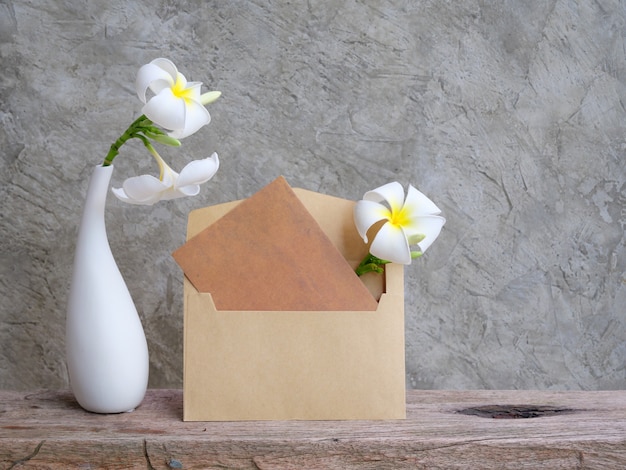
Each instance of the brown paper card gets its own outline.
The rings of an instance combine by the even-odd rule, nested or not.
[[[184,421],[279,420],[400,419],[405,417],[404,314],[403,265],[388,264],[384,276],[373,276],[366,278],[370,289],[380,300],[375,311],[221,311],[216,308],[210,293],[199,293],[189,280],[185,278],[184,357]],[[335,246],[354,268],[368,251],[356,232],[352,218],[353,202],[299,189],[293,190]],[[195,235],[237,206],[239,201],[193,211],[189,217],[188,237]]]
[[[172,254],[198,292],[210,292],[217,310],[376,310],[377,303],[354,271],[295,194],[283,177],[279,177],[196,235]]]

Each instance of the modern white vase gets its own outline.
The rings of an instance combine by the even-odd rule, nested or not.
[[[86,410],[99,413],[116,413],[130,411],[136,408],[143,399],[148,385],[149,363],[147,343],[141,322],[130,294],[111,252],[105,226],[105,204],[113,167],[96,166],[89,183],[83,214],[79,227],[66,320],[66,356],[71,387],[77,401]]]

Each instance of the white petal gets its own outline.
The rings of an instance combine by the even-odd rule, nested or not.
[[[205,125],[207,125],[211,120],[210,115],[207,109],[197,101],[189,100],[184,100],[185,106],[185,114],[183,127],[169,127],[173,130],[168,135],[174,138],[179,139],[192,135]]]
[[[141,67],[138,72],[135,84],[137,94],[140,100],[144,103],[146,103],[146,90],[150,87],[153,92],[158,93],[163,89],[172,87],[175,82],[173,77],[166,71],[151,62]]]
[[[406,222],[402,227],[405,233],[409,239],[415,235],[419,234],[423,235],[427,238],[432,238],[434,240],[438,235],[445,222],[443,217],[435,215],[415,215]]]
[[[370,247],[370,253],[378,258],[401,264],[411,264],[411,259],[410,250],[406,236],[401,228],[389,223],[385,223],[377,233]]]
[[[418,245],[423,253],[427,250],[430,245],[434,242],[439,235],[443,226],[446,222],[445,218],[435,215],[430,216],[420,216],[416,224],[412,224],[416,229],[415,233],[423,234],[425,237]],[[408,232],[406,236],[411,236]]]
[[[151,121],[164,128],[170,130],[177,130],[185,128],[185,120],[186,108],[184,100],[179,98],[175,97],[170,89],[168,88],[162,90],[159,94],[155,96],[144,106],[142,111]]]
[[[123,188],[111,188],[112,193],[119,199],[124,202],[128,203],[132,203],[132,201],[128,197],[124,191]]]
[[[217,171],[219,167],[219,159],[217,154],[213,153],[210,157],[204,159],[192,161],[183,168],[176,183],[177,189],[183,190],[184,187],[191,185],[199,185],[211,179]]]
[[[175,82],[178,72],[177,68],[173,62],[168,59],[164,58],[157,58],[150,62],[150,63],[155,65],[167,72],[172,78]]]
[[[190,196],[194,196],[200,193],[200,185],[187,185],[187,186],[176,188],[175,192],[176,191],[178,195],[177,197]]]
[[[426,196],[410,184],[409,187],[404,205],[412,216],[417,214],[424,215],[433,215],[440,214],[441,210]]]
[[[386,201],[394,212],[400,210],[404,202],[404,190],[401,184],[397,182],[391,182],[367,192],[363,197],[364,200],[374,201],[379,202]]]
[[[354,207],[354,219],[357,230],[362,239],[367,243],[367,231],[376,223],[384,219],[389,220],[391,215],[389,209],[385,206],[377,202],[364,200],[361,200],[356,203]]]
[[[148,200],[140,201],[129,198],[124,191],[123,188],[111,188],[113,194],[120,200],[124,202],[129,204],[140,205],[151,205],[158,201],[160,197],[153,198]]]
[[[186,95],[184,97],[200,103],[201,99],[201,92],[202,82],[188,82],[183,75],[179,73],[178,75],[180,80],[184,83],[184,88]]]
[[[171,188],[161,194],[161,200],[170,200],[179,198],[187,196],[193,196],[199,193],[200,188],[198,185],[198,189],[196,192],[190,191],[187,193],[181,191],[177,189]]]
[[[140,175],[142,176],[131,177],[124,181],[123,185],[123,189],[128,198],[137,204],[152,204],[161,199],[161,195],[168,187],[168,186],[152,175]]]

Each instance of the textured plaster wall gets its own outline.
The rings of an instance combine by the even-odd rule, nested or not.
[[[175,168],[217,150],[222,168],[197,197],[145,207],[125,205],[111,197],[106,211],[110,242],[141,314],[151,351],[151,387],[182,386],[182,273],[169,254],[184,242],[186,217],[191,209],[249,196],[281,174],[294,186],[356,200],[367,190],[393,180],[416,185],[441,207],[449,223],[424,258],[406,269],[406,329],[407,385],[416,388],[616,389],[626,387],[626,317],[625,182],[626,4],[616,1],[343,1],[275,2],[271,1],[129,0],[0,0],[0,388],[18,389],[68,386],[64,358],[64,317],[77,226],[88,178],[111,144],[142,109],[132,87],[138,67],[159,56],[170,57],[188,77],[223,91],[223,97],[210,108],[214,122],[184,142],[182,149],[163,151]],[[118,186],[127,176],[156,172],[156,166],[139,145],[131,144],[117,160],[113,183]]]

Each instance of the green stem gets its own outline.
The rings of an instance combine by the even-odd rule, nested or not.
[[[368,255],[363,259],[359,265],[355,270],[356,274],[360,276],[368,272],[375,272],[381,274],[384,272],[383,265],[390,263],[390,261],[380,259],[374,256],[369,252]]]
[[[122,135],[112,144],[108,153],[104,160],[102,166],[108,166],[112,164],[113,160],[119,153],[120,148],[129,140],[133,138],[139,138],[144,141],[145,144],[144,136],[140,134],[145,127],[151,125],[152,123],[145,115],[141,115],[138,119],[136,119]]]

